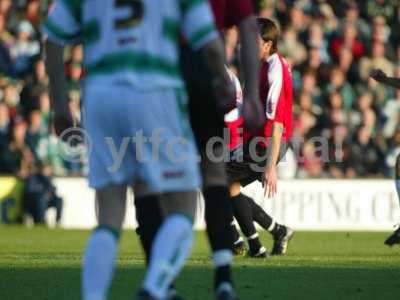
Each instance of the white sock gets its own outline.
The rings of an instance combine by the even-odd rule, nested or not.
[[[112,278],[114,271],[114,265],[118,244],[118,240],[111,230],[100,228],[95,230],[89,240],[87,246],[84,256],[82,274],[82,292],[83,300],[104,300],[107,298],[107,294]]]
[[[186,216],[179,214],[175,214],[167,217],[157,234],[151,250],[150,263],[146,273],[143,288],[153,296],[157,298],[163,299],[166,297],[168,289],[170,285],[176,277],[182,268],[186,260],[190,253],[193,238],[192,223]]]

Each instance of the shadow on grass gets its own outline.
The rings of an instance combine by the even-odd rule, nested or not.
[[[236,266],[235,271],[235,278],[241,300],[284,299],[373,299],[399,299],[400,291],[400,270],[380,268],[374,269],[334,267],[330,268],[310,267],[294,267]],[[9,300],[25,299],[36,300],[80,300],[80,271],[78,267],[70,268],[14,268],[1,267],[0,272],[0,299]],[[177,287],[187,299],[196,300],[212,299],[211,287],[212,283],[211,268],[188,266],[184,271],[177,283]],[[114,279],[110,295],[111,300],[134,299],[134,295],[143,275],[143,268],[138,266],[131,266],[127,267],[119,267]]]

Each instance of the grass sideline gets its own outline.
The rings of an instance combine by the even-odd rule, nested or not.
[[[296,232],[286,257],[274,257],[263,260],[244,258],[236,258],[234,268],[236,282],[241,300],[288,299],[347,299],[386,299],[400,299],[400,246],[389,248],[382,244],[388,233],[350,232]],[[37,228],[33,229],[1,226],[0,231],[0,299],[9,300],[25,299],[36,300],[74,300],[80,299],[80,271],[81,255],[90,232],[86,231]],[[126,231],[122,237],[117,270],[113,283],[109,299],[114,300],[134,299],[134,294],[142,277],[144,260],[134,231]],[[201,232],[196,234],[196,242],[189,262],[177,283],[177,287],[187,299],[194,300],[212,299],[211,293],[212,281],[210,255],[205,234]],[[261,236],[265,245],[271,248],[272,239],[264,232]]]

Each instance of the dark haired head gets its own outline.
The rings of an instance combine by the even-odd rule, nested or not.
[[[277,50],[279,35],[280,35],[278,27],[275,23],[275,22],[269,19],[265,18],[257,18],[257,22],[260,34],[261,37],[264,42],[272,42],[272,48],[273,52],[276,52]]]

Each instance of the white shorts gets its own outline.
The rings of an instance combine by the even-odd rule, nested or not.
[[[97,189],[112,184],[122,184],[140,186],[141,193],[154,193],[191,190],[200,187],[201,181],[198,166],[198,155],[188,117],[186,113],[187,101],[186,93],[181,89],[169,89],[153,91],[139,91],[127,86],[106,87],[90,85],[84,90],[84,125],[90,140],[91,147],[89,157],[89,182],[90,186]]]

